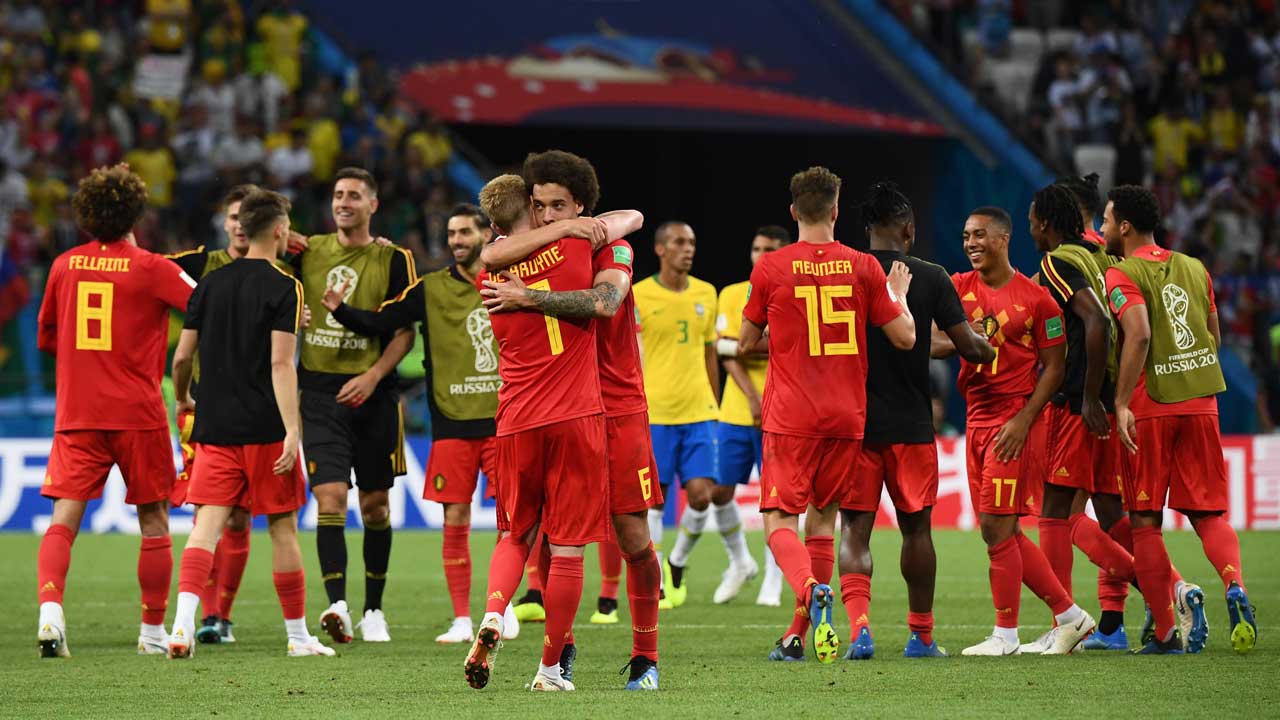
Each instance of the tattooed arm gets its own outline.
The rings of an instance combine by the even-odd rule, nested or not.
[[[630,278],[621,270],[610,268],[596,273],[594,287],[588,290],[562,291],[535,290],[527,287],[519,278],[508,272],[501,273],[502,282],[486,280],[481,293],[490,312],[498,312],[518,310],[530,310],[556,316],[609,318],[616,314],[630,288]]]

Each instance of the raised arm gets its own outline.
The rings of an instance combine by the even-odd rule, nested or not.
[[[481,260],[487,269],[492,272],[507,268],[534,253],[544,246],[566,237],[573,237],[585,239],[591,242],[594,251],[608,242],[608,226],[597,218],[589,217],[581,217],[574,219],[559,220],[538,228],[504,237],[501,242],[490,241],[481,251]]]
[[[912,276],[906,265],[901,262],[894,262],[887,277],[890,299],[896,303],[901,310],[901,314],[882,326],[881,329],[894,347],[900,350],[909,350],[914,347],[916,340],[916,331],[914,318],[908,306],[907,298]]]
[[[425,322],[425,294],[421,277],[397,297],[383,302],[376,311],[358,309],[345,304],[343,300],[349,280],[336,288],[328,288],[322,298],[322,303],[339,323],[358,334],[370,337],[380,337],[411,326],[415,322]]]
[[[506,271],[500,274],[504,282],[485,280],[481,293],[484,298],[483,302],[490,312],[502,312],[520,310],[530,310],[553,316],[572,317],[610,318],[616,314],[630,288],[630,277],[620,269],[610,268],[597,272],[592,289],[569,291],[538,290],[529,288],[516,276]]]

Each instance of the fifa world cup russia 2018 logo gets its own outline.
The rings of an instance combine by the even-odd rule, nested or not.
[[[498,367],[498,358],[494,352],[492,342],[494,337],[488,312],[483,306],[472,311],[466,318],[466,329],[475,351],[475,371],[481,373],[490,373],[496,371]]]
[[[1162,288],[1161,295],[1174,335],[1175,344],[1178,349],[1185,351],[1195,346],[1196,340],[1194,334],[1186,320],[1186,316],[1189,309],[1190,300],[1185,290],[1177,285],[1171,283],[1166,285]]]
[[[326,279],[326,288],[336,288],[348,281],[347,287],[343,295],[343,303],[349,303],[358,283],[358,275],[355,270],[345,265],[337,265],[328,272]],[[344,326],[334,318],[331,313],[326,313],[325,323],[328,327],[341,330]]]

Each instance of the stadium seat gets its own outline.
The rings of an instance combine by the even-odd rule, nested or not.
[[[1099,190],[1105,194],[1112,186],[1114,182],[1114,167],[1116,159],[1116,151],[1112,146],[1101,144],[1082,144],[1075,149],[1074,157],[1077,171],[1081,176],[1096,172],[1099,177]]]
[[[1040,58],[1043,53],[1045,44],[1044,39],[1039,31],[1025,28],[1017,28],[1012,30],[1010,36],[1011,60],[1020,61],[1034,66],[1038,65]]]
[[[1074,48],[1076,44],[1083,35],[1079,30],[1067,28],[1052,28],[1047,33],[1046,51],[1050,53],[1065,50],[1070,50]]]
[[[999,96],[1011,107],[1020,113],[1026,113],[1036,72],[1036,64],[1020,60],[1012,59],[1010,60],[988,60],[986,69],[989,77]]]

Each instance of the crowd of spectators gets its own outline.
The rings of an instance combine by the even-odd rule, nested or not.
[[[1061,175],[1099,169],[1082,166],[1080,148],[1101,149],[1112,184],[1143,184],[1155,190],[1164,216],[1162,244],[1201,258],[1213,273],[1225,343],[1254,368],[1264,385],[1280,393],[1280,202],[1280,10],[1274,0],[889,0],[888,5],[977,91],[984,100]],[[991,67],[1019,61],[1028,63],[1029,97],[1014,97],[992,77]],[[1044,39],[1042,52],[1026,55],[1013,47],[1018,32],[1035,31]]]

